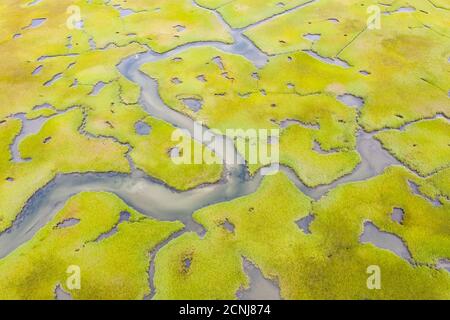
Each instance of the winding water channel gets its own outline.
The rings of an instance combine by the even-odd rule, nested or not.
[[[135,169],[129,174],[106,173],[102,174],[69,174],[59,175],[47,185],[32,196],[10,229],[0,235],[0,259],[22,244],[31,239],[36,232],[52,219],[70,197],[84,191],[103,191],[115,193],[129,205],[147,216],[166,221],[181,220],[186,226],[185,231],[193,231],[203,236],[205,230],[191,219],[193,212],[208,205],[231,200],[255,192],[263,179],[260,172],[250,178],[245,165],[226,165],[224,177],[218,183],[199,187],[185,192],[179,192]],[[179,128],[194,131],[194,120],[166,106],[159,96],[158,83],[144,74],[138,69],[144,64],[175,56],[186,49],[203,46],[213,46],[223,51],[243,56],[251,61],[258,67],[263,67],[268,60],[268,56],[262,52],[247,38],[242,34],[245,29],[233,30],[224,22],[219,14],[212,10],[233,36],[234,43],[230,45],[218,42],[199,42],[186,44],[162,54],[151,51],[126,58],[117,67],[123,75],[141,87],[141,105],[151,116],[165,121]],[[388,166],[400,163],[381,147],[381,145],[371,135],[360,130],[357,141],[357,149],[361,155],[362,161],[352,173],[339,179],[331,184],[310,189],[302,183],[291,169],[282,166],[281,170],[287,174],[300,190],[314,199],[318,199],[330,190],[343,183],[364,180],[379,174]],[[246,266],[246,270],[252,281],[252,288],[272,288],[267,291],[271,298],[278,294],[279,299],[279,290],[276,285],[262,277],[256,267]],[[226,150],[232,154],[223,155],[221,150],[213,150],[222,158],[231,156],[240,157],[232,141],[211,132],[218,140],[222,140],[227,146]],[[243,298],[252,298],[252,292],[259,298],[266,298],[260,290],[250,290],[239,294]],[[18,154],[14,152],[14,158],[19,161],[23,161]],[[154,274],[150,269],[150,280]],[[29,133],[27,127],[24,133]]]

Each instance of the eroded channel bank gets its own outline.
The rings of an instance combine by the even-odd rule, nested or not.
[[[57,213],[71,196],[84,191],[103,191],[115,193],[129,205],[142,213],[160,220],[179,220],[186,224],[186,231],[204,232],[203,228],[194,222],[191,216],[193,212],[208,205],[231,200],[255,192],[260,184],[262,177],[260,173],[250,178],[244,165],[227,165],[223,179],[218,183],[201,187],[185,192],[178,192],[136,170],[129,174],[118,174],[114,173],[96,174],[91,173],[58,175],[53,181],[39,191],[29,200],[10,230],[0,235],[0,258],[4,257],[29,239]],[[190,48],[202,46],[213,46],[223,51],[243,56],[251,61],[258,67],[263,67],[269,58],[248,39],[242,34],[243,30],[233,30],[224,22],[236,41],[230,45],[218,42],[199,42],[186,44],[162,54],[151,51],[126,58],[117,66],[123,75],[140,86],[142,91],[140,102],[149,115],[163,120],[177,127],[193,132],[194,120],[172,109],[164,104],[159,95],[157,82],[139,71],[141,65],[174,56],[180,52]],[[312,188],[307,188],[289,168],[281,167],[300,190],[314,199],[318,199],[331,189],[342,183],[364,180],[380,173],[389,165],[400,163],[387,153],[371,135],[360,131],[357,146],[362,158],[361,164],[350,174],[329,185]],[[231,140],[215,134],[216,138],[232,146],[227,151],[232,150],[235,156],[239,156]],[[268,281],[261,277],[257,277],[247,270],[254,281]],[[219,156],[224,157],[220,150],[214,150]],[[255,283],[256,287],[268,286]]]

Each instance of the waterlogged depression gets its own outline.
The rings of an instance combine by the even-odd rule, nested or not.
[[[216,183],[202,185],[187,191],[179,191],[133,167],[131,174],[107,173],[87,173],[59,174],[49,183],[34,194],[27,202],[11,228],[0,234],[0,258],[3,258],[28,241],[60,211],[71,197],[85,191],[102,191],[114,193],[129,206],[146,215],[161,221],[181,221],[185,226],[182,232],[177,233],[166,241],[165,245],[187,232],[195,232],[203,239],[207,232],[202,225],[194,221],[192,214],[198,210],[211,205],[229,201],[255,193],[262,184],[264,168],[252,175],[232,140],[203,125],[200,130],[211,135],[227,148],[221,149],[209,146],[220,159],[239,159],[235,162],[225,162],[223,177]],[[243,28],[232,28],[216,10],[210,10],[234,39],[231,45],[220,41],[194,41],[161,53],[149,49],[145,52],[134,54],[124,59],[116,67],[122,76],[139,86],[141,92],[139,102],[148,115],[166,122],[179,129],[187,130],[195,140],[196,120],[166,105],[160,95],[158,82],[140,70],[143,65],[173,58],[193,48],[210,47],[247,59],[258,69],[265,67],[273,55],[261,50],[244,32],[277,19],[278,13]],[[356,168],[329,184],[309,187],[299,179],[294,170],[281,164],[278,168],[293,182],[298,189],[314,201],[321,199],[340,185],[367,180],[382,174],[390,166],[404,166],[375,139],[374,135],[386,129],[381,129],[371,134],[359,128],[356,134],[356,149],[361,158]],[[250,288],[237,291],[236,297],[240,299],[281,299],[280,289],[275,281],[266,279],[260,269],[248,260],[243,259],[243,267],[250,280]],[[381,232],[374,224],[368,222],[359,240],[363,243],[371,243],[380,248],[390,250],[409,262],[414,262],[410,252],[402,239],[391,234]],[[38,132],[47,118],[41,117],[34,120],[26,120],[23,114],[15,114],[23,123],[22,131],[10,146],[15,163],[27,161],[19,156],[18,145],[22,139]],[[335,65],[344,69],[353,67],[340,57],[324,57],[312,49],[302,50],[321,63]],[[350,108],[362,109],[365,104],[365,98],[342,92],[337,99]],[[279,124],[282,129],[292,126],[308,127],[315,130],[321,129],[318,125],[306,124],[294,119],[286,119]],[[139,120],[135,125],[135,133],[142,136],[151,135],[154,128]],[[185,99],[184,103],[195,112],[199,112],[204,106],[203,100]],[[314,43],[321,41],[322,34],[313,31],[298,35]],[[139,11],[118,7],[122,20],[136,15]],[[308,234],[312,232],[309,227],[315,217],[311,214],[306,224],[299,223],[299,231]],[[393,218],[400,226],[408,216],[404,213],[395,212]],[[91,95],[96,96],[105,87],[105,83],[100,81],[93,88]],[[58,285],[55,290],[57,298],[71,297]],[[150,286],[153,290],[154,266],[153,260],[149,270]],[[44,85],[56,85],[62,74],[57,74]],[[304,7],[298,6],[279,15],[294,13]],[[446,258],[441,256],[440,265],[446,267]],[[185,32],[185,26],[178,25],[177,32]],[[401,7],[396,11],[404,13],[412,12]],[[40,66],[32,75],[37,75],[43,70]],[[43,20],[31,27],[38,27],[47,21]],[[207,78],[200,75],[198,81],[205,82]],[[325,155],[332,152],[325,152],[321,149],[317,152]],[[234,230],[234,225],[228,224],[226,228]],[[156,257],[161,247],[151,254]],[[222,61],[215,61],[219,67],[223,66]],[[370,73],[365,71],[364,76],[371,77]],[[315,3],[311,0],[305,7]]]

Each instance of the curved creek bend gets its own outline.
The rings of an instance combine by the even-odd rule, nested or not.
[[[186,225],[184,231],[195,231],[202,237],[205,232],[202,226],[193,221],[192,212],[209,205],[235,199],[255,192],[263,178],[260,171],[251,178],[245,165],[226,165],[222,179],[216,184],[205,185],[185,192],[179,192],[133,168],[131,174],[103,173],[69,174],[59,175],[31,197],[10,229],[0,235],[0,258],[4,257],[21,245],[32,238],[35,233],[52,219],[57,212],[61,210],[70,197],[84,191],[102,191],[114,193],[132,207],[146,215],[160,220],[169,221],[180,220]],[[141,87],[141,96],[140,103],[150,116],[166,121],[178,128],[186,129],[193,134],[194,120],[165,105],[159,95],[157,82],[138,70],[141,65],[174,56],[187,49],[202,46],[212,46],[223,51],[243,56],[260,68],[267,62],[268,56],[262,52],[247,38],[242,33],[245,29],[234,30],[229,27],[215,11],[211,10],[223,23],[231,33],[235,42],[231,44],[216,42],[199,42],[186,44],[162,54],[151,51],[129,57],[123,60],[117,67],[124,76]],[[371,137],[373,135],[360,131],[358,135],[357,149],[361,156],[361,162],[353,172],[328,185],[311,188],[304,185],[290,168],[281,166],[280,170],[287,174],[299,189],[313,199],[318,199],[330,190],[343,183],[364,180],[379,174],[389,165],[402,165],[381,147],[380,143]],[[247,291],[238,293],[238,297],[249,299],[280,298],[278,287],[272,282],[264,278],[256,267],[244,261],[245,270],[251,279],[251,288]],[[221,150],[214,150],[221,159],[229,156],[240,157],[232,141],[210,131],[217,139],[223,141],[227,146],[226,150],[232,154],[224,155]],[[153,270],[150,266],[150,281],[152,284]],[[262,292],[256,288],[270,288]],[[15,159],[21,159],[18,155],[14,154]],[[209,130],[205,126],[203,130]]]

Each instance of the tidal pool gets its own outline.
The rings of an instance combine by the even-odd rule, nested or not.
[[[157,247],[151,254],[153,258],[161,247],[184,232],[192,231],[204,237],[206,230],[192,219],[192,212],[212,204],[227,201],[255,192],[260,184],[262,177],[260,171],[251,178],[245,165],[227,164],[225,170],[225,174],[219,183],[203,186],[184,192],[177,191],[135,169],[129,174],[103,173],[71,174],[59,175],[47,185],[32,196],[10,229],[0,235],[0,258],[5,256],[32,237],[41,228],[61,209],[69,198],[83,191],[105,191],[115,193],[130,206],[148,216],[165,221],[181,220],[186,226],[184,230],[174,235]],[[193,135],[195,123],[192,119],[165,105],[158,92],[158,82],[138,70],[143,64],[173,57],[181,52],[190,48],[205,46],[212,46],[226,52],[243,56],[260,69],[268,62],[268,55],[257,48],[243,33],[245,29],[231,29],[216,11],[211,10],[229,31],[235,40],[232,44],[210,41],[185,44],[162,54],[150,50],[124,59],[118,66],[119,71],[128,79],[141,87],[140,103],[151,116],[161,119],[178,128],[186,129]],[[304,185],[290,168],[281,166],[281,170],[286,173],[299,189],[313,199],[318,199],[338,185],[354,181],[362,181],[377,175],[390,165],[403,165],[384,150],[372,134],[359,131],[357,139],[357,149],[361,156],[362,161],[353,172],[328,185],[311,188]],[[251,279],[250,289],[238,292],[238,299],[280,299],[280,291],[275,283],[264,278],[260,270],[244,258],[244,269]],[[412,259],[409,251],[390,235],[385,234],[368,222],[360,241],[373,243],[380,247],[388,249],[408,260]],[[24,122],[24,128],[11,147],[14,161],[23,161],[18,153],[18,145],[24,136],[37,132],[46,119],[27,120],[21,115],[17,115]],[[208,131],[227,146],[224,154],[223,150],[213,150],[220,158],[235,157],[242,159],[230,139],[214,133],[204,126],[203,131]],[[323,57],[308,49],[306,53],[323,62],[346,68],[352,67],[341,59]],[[143,122],[138,122],[134,128],[139,135],[149,135],[152,129]],[[348,96],[342,97],[342,101],[353,106],[361,106],[363,102],[361,98]],[[315,217],[307,216],[297,224],[305,233],[309,233],[309,225]],[[149,269],[150,287],[153,288],[154,258]],[[58,298],[68,298],[58,285],[55,294]],[[96,83],[91,94],[96,95],[105,83]],[[297,120],[286,120],[282,122],[281,127],[298,124]],[[49,86],[62,76],[58,74],[43,85]],[[313,41],[319,40],[320,36],[312,34],[307,36]],[[58,227],[65,227],[77,221],[66,221]],[[201,108],[196,101],[192,107],[195,112]],[[132,13],[122,9],[122,18]],[[226,225],[227,230],[233,230],[233,225]],[[199,80],[205,82],[207,78],[199,76]],[[82,28],[84,23],[80,21],[77,27]],[[315,129],[321,129],[316,125],[309,125]],[[219,67],[222,62],[216,58]]]
[[[276,284],[272,281],[263,277],[261,270],[248,260],[244,258],[243,264],[245,273],[247,274],[250,279],[250,285],[248,289],[244,290],[240,290],[236,295],[239,300],[281,300],[280,290]]]

